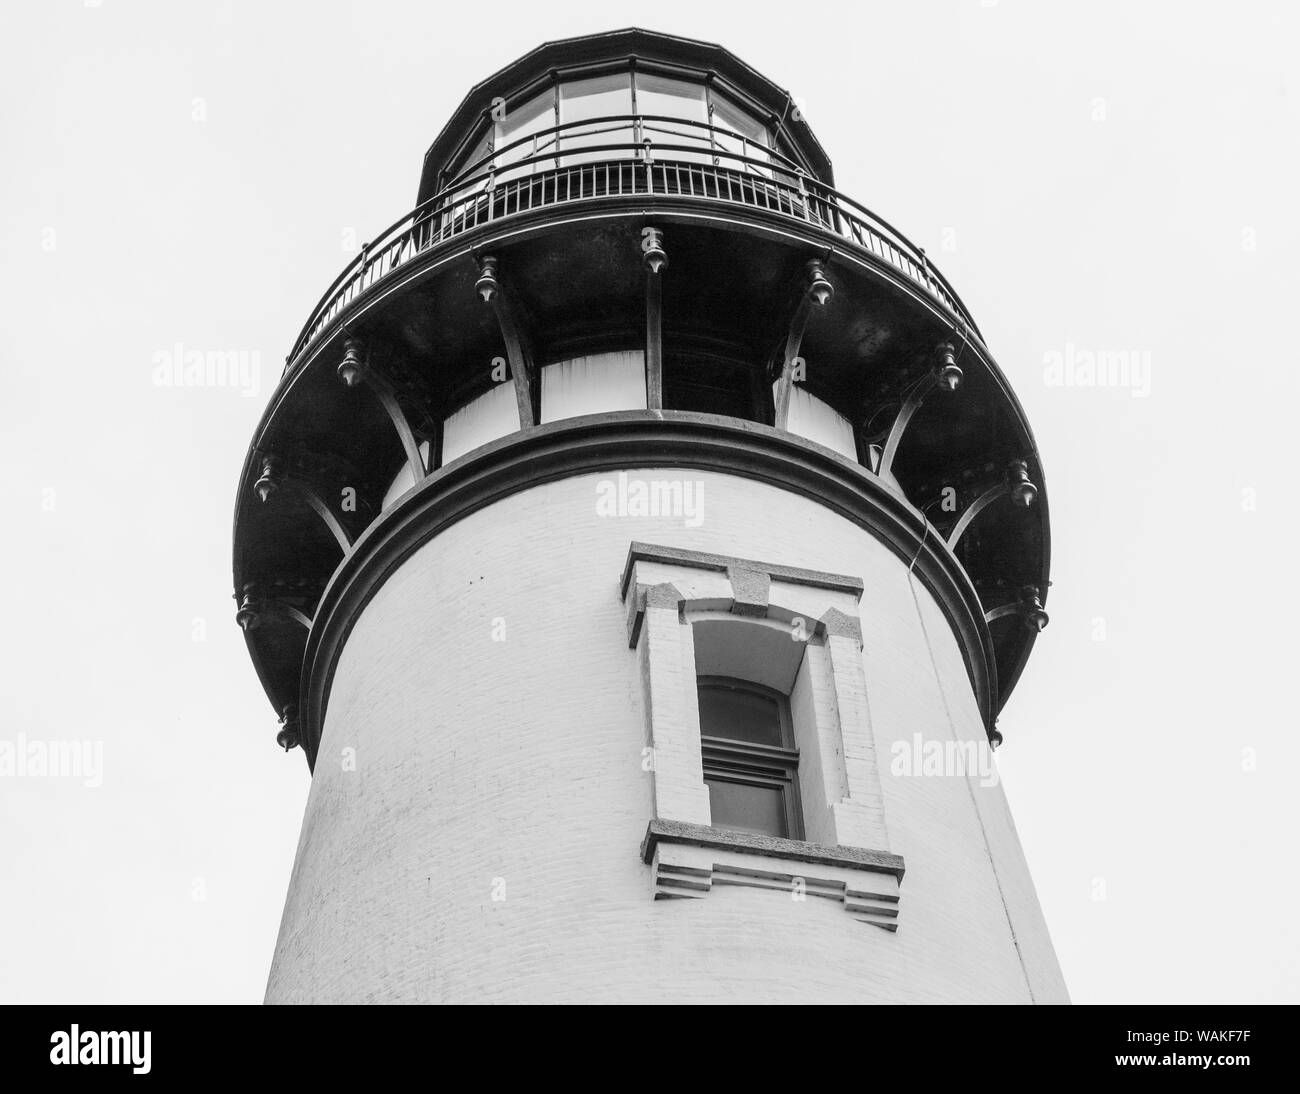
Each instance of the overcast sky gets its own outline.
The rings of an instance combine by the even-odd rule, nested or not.
[[[261,1001],[309,783],[302,753],[276,750],[276,724],[232,619],[230,539],[236,477],[256,423],[299,326],[348,257],[343,246],[378,232],[413,205],[423,151],[471,85],[544,40],[632,25],[719,42],[794,93],[835,163],[838,185],[926,248],[969,305],[1034,425],[1051,491],[1053,570],[1049,626],[1002,718],[1001,772],[1067,981],[1075,1001],[1300,1001],[1296,667],[1296,485],[1289,450],[1297,411],[1297,85],[1294,54],[1300,20],[1282,4],[945,2],[832,4],[566,3],[253,3],[30,0],[1,8],[0,353],[6,627],[0,633],[0,740],[84,740],[103,744],[102,786],[57,778],[0,778],[0,998],[9,1001]],[[155,366],[177,347],[258,353],[259,390],[158,387]],[[1123,350],[1151,369],[1124,388],[1053,384],[1052,364]]]

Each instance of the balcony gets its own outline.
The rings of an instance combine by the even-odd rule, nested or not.
[[[342,322],[365,295],[380,288],[408,266],[461,239],[485,236],[511,220],[582,204],[633,204],[650,198],[669,205],[729,207],[797,223],[814,238],[851,248],[891,277],[900,279],[938,307],[964,335],[982,340],[977,326],[955,291],[920,248],[859,203],[806,174],[794,161],[738,132],[716,125],[661,115],[616,115],[557,125],[517,140],[469,164],[447,187],[398,220],[365,246],[323,295],[301,331],[288,358],[289,367],[325,333]]]

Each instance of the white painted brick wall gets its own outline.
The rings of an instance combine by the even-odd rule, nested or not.
[[[707,483],[705,521],[691,529],[679,518],[597,518],[595,474],[541,485],[470,516],[422,548],[386,583],[358,621],[339,665],[267,993],[268,1001],[1030,1002],[1065,1001],[1065,990],[1002,792],[959,777],[904,778],[890,775],[891,746],[919,732],[941,739],[983,737],[957,643],[937,607],[896,557],[862,530],[803,498],[746,480],[690,471]],[[618,581],[631,539],[862,576],[863,671],[890,849],[906,858],[899,931],[892,934],[854,920],[835,902],[814,897],[800,903],[779,892],[718,886],[703,900],[654,901],[638,848],[652,811],[653,777],[642,769],[646,700],[637,650],[630,649]],[[506,641],[491,640],[497,617],[505,619]],[[342,770],[347,748],[355,749],[356,771]]]

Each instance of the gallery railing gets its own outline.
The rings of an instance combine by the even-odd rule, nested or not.
[[[864,206],[806,174],[792,161],[751,138],[714,125],[663,116],[631,115],[590,119],[550,128],[509,143],[462,170],[453,181],[369,242],[330,286],[305,324],[288,359],[291,364],[353,302],[417,256],[467,232],[529,211],[595,199],[649,196],[731,203],[795,219],[838,236],[925,292],[948,312],[962,332],[980,338],[978,328],[955,291],[916,245]]]

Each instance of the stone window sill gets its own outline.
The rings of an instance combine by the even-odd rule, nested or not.
[[[818,844],[662,819],[650,820],[641,848],[642,860],[652,867],[654,899],[706,897],[715,885],[739,885],[836,900],[855,918],[894,932],[897,928],[900,882],[904,872],[904,859],[891,853],[863,848]]]

